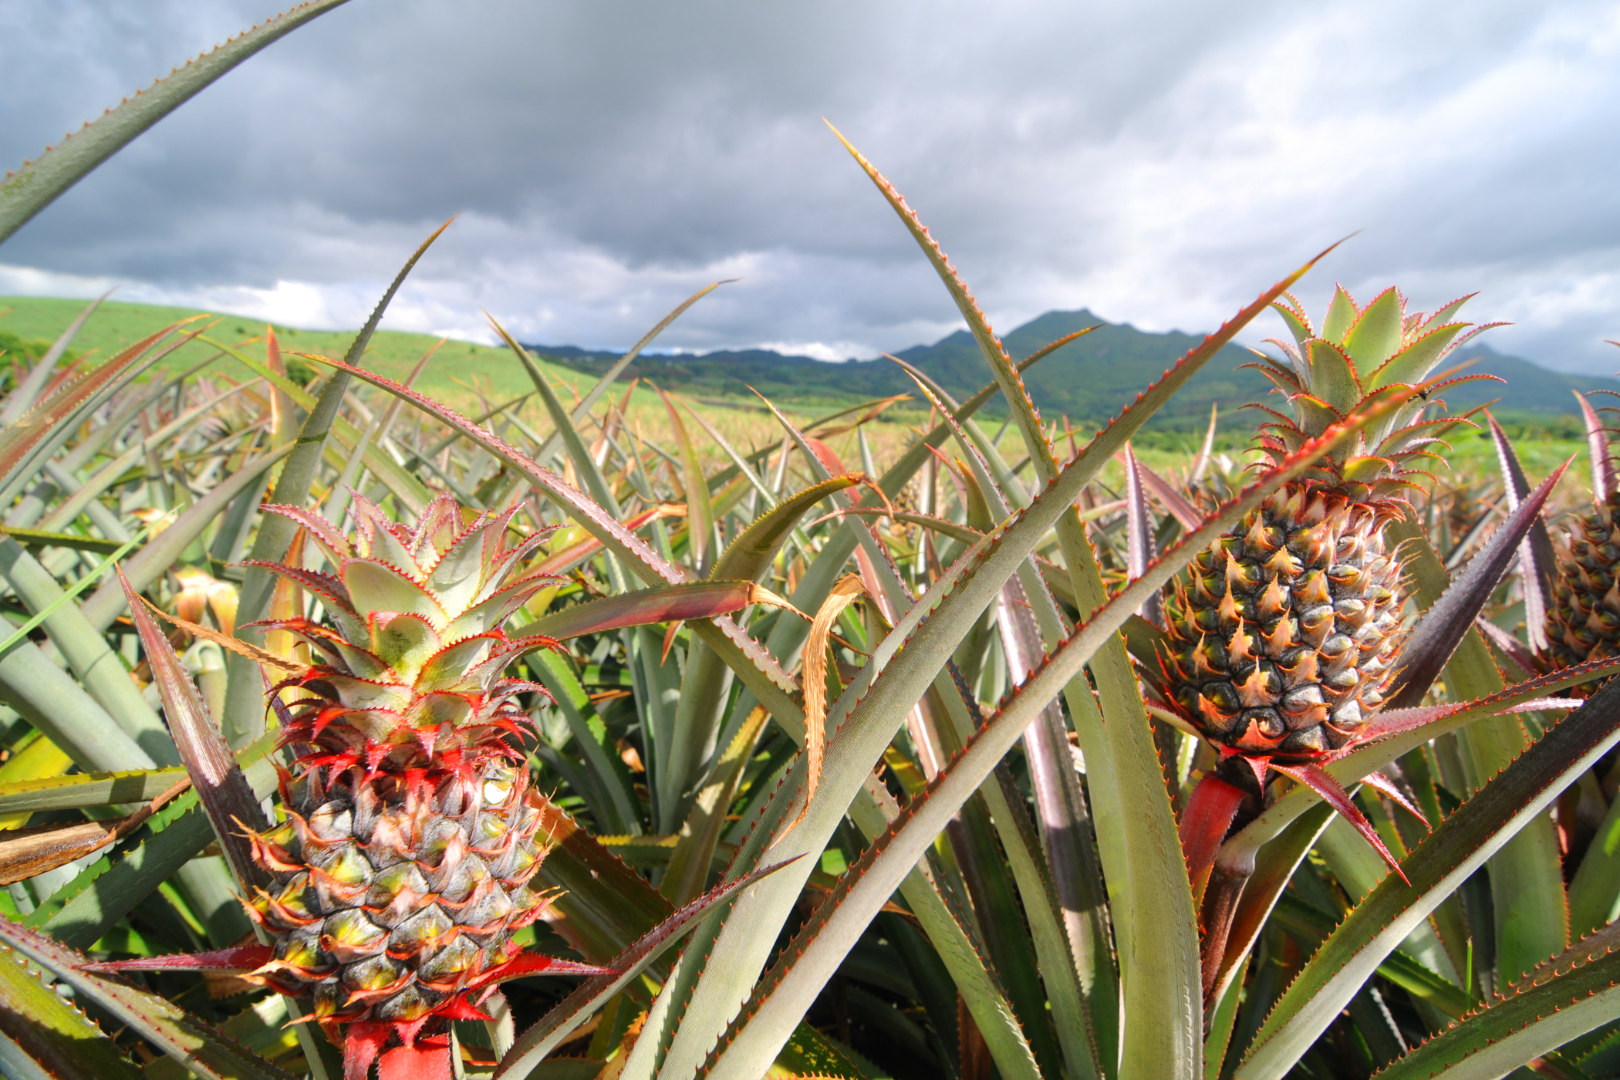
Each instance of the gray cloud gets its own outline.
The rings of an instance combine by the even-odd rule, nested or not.
[[[955,310],[899,224],[819,120],[831,118],[894,180],[946,247],[997,324],[1008,328],[1048,308],[1084,307],[1152,329],[1207,329],[1325,243],[1361,228],[1303,287],[1318,308],[1337,278],[1361,295],[1396,281],[1425,307],[1474,290],[1473,317],[1512,320],[1494,344],[1556,366],[1606,371],[1620,366],[1599,339],[1620,334],[1620,196],[1611,178],[1620,143],[1620,17],[1611,3],[1471,3],[1465,11],[1377,0],[1300,5],[941,3],[758,5],[731,2],[548,4],[354,0],[250,60],[83,182],[0,250],[0,290],[83,292],[119,281],[122,297],[207,305],[322,326],[357,324],[406,253],[446,216],[462,215],[398,299],[391,325],[483,336],[482,306],[530,341],[627,344],[690,291],[718,277],[742,276],[683,317],[662,343],[692,349],[767,343],[832,356],[891,350],[950,331]],[[0,159],[17,162],[165,69],[267,13],[255,3],[0,0],[0,25],[12,47],[0,74]]]

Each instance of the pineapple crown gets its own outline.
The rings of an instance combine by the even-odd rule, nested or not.
[[[321,516],[297,507],[268,505],[264,508],[299,523],[324,554],[330,573],[279,563],[253,562],[316,595],[325,611],[326,623],[303,618],[270,620],[255,625],[288,631],[306,640],[325,660],[291,681],[317,695],[304,701],[288,728],[288,740],[316,744],[323,732],[335,727],[336,749],[344,760],[364,752],[372,767],[395,748],[419,749],[429,755],[454,747],[506,747],[503,735],[517,735],[527,719],[514,698],[522,690],[545,692],[538,685],[502,677],[505,667],[516,655],[556,643],[536,637],[508,638],[501,626],[534,593],[557,579],[545,574],[512,575],[546,535],[540,532],[508,547],[508,527],[517,508],[475,514],[469,523],[459,505],[447,495],[434,498],[413,528],[394,522],[376,505],[356,495],[352,504],[356,532],[349,538]]]
[[[1258,446],[1274,464],[1333,425],[1385,395],[1419,387],[1460,345],[1497,323],[1475,326],[1452,318],[1473,294],[1456,299],[1432,313],[1406,312],[1406,298],[1393,286],[1362,307],[1339,285],[1319,328],[1313,325],[1302,304],[1289,292],[1272,305],[1290,327],[1292,342],[1270,339],[1284,354],[1286,363],[1261,354],[1258,362],[1246,365],[1258,369],[1288,401],[1291,415],[1255,404],[1273,418],[1262,426]],[[1467,415],[1442,415],[1445,403],[1432,395],[1436,390],[1494,376],[1469,374],[1415,395],[1385,418],[1365,429],[1354,442],[1324,458],[1309,478],[1384,513],[1397,514],[1407,490],[1419,487],[1414,478],[1433,478],[1414,466],[1426,458],[1440,459],[1434,450],[1458,424],[1472,424]]]

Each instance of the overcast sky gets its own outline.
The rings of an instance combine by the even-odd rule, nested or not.
[[[1319,312],[1337,280],[1363,299],[1395,282],[1425,309],[1478,290],[1465,315],[1514,322],[1484,340],[1553,367],[1614,372],[1620,353],[1601,339],[1620,337],[1620,4],[1378,0],[1221,4],[1176,0],[1119,4],[688,0],[352,0],[249,60],[100,168],[0,248],[0,293],[94,294],[115,283],[122,299],[202,306],[313,327],[357,326],[408,252],[446,217],[460,215],[396,300],[385,326],[485,339],[484,307],[527,342],[627,345],[691,291],[717,278],[741,277],[691,310],[660,342],[689,350],[762,345],[827,357],[868,356],[940,337],[960,325],[950,301],[910,237],[820,120],[832,120],[907,195],[1003,331],[1047,310],[1081,308],[1147,329],[1208,330],[1323,245],[1360,230],[1297,290]],[[271,13],[273,0],[0,0],[0,161],[11,167],[164,70]]]

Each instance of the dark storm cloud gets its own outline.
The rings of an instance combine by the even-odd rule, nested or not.
[[[1207,329],[1318,247],[1360,227],[1303,290],[1317,308],[1336,277],[1363,294],[1397,280],[1423,305],[1481,289],[1470,314],[1516,321],[1495,343],[1560,366],[1616,367],[1596,341],[1620,334],[1620,211],[1610,163],[1620,159],[1620,23],[1611,5],[1469,4],[1466,15],[1390,2],[1220,5],[884,4],[393,2],[354,0],[260,54],[129,147],[0,250],[0,289],[87,291],[117,280],[123,297],[194,303],[307,323],[356,324],[406,253],[446,216],[462,214],[398,300],[393,325],[481,335],[484,306],[530,341],[626,344],[690,291],[718,277],[744,277],[695,307],[663,340],[686,349],[767,343],[837,356],[898,348],[949,331],[955,311],[903,230],[819,120],[831,118],[904,190],[1003,328],[1053,307],[1084,307],[1152,329]],[[0,158],[18,162],[154,75],[267,13],[254,3],[0,2],[8,55],[0,70]]]

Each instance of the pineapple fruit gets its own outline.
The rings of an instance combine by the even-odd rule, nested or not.
[[[1586,510],[1577,520],[1560,565],[1549,613],[1548,637],[1554,662],[1561,666],[1620,655],[1620,493],[1612,493]]]
[[[1547,617],[1547,637],[1552,660],[1558,667],[1620,655],[1620,489],[1614,488],[1610,449],[1593,411],[1587,408],[1592,435],[1594,500],[1575,521],[1565,549],[1559,553],[1558,569]]]
[[[1323,459],[1315,469],[1280,490],[1197,557],[1166,603],[1166,624],[1171,647],[1162,664],[1170,694],[1192,723],[1227,756],[1246,758],[1263,785],[1268,764],[1306,767],[1346,748],[1385,701],[1406,629],[1401,563],[1384,539],[1387,525],[1403,513],[1407,494],[1424,475],[1418,465],[1460,417],[1425,418],[1427,396],[1416,396],[1363,433],[1354,446]],[[1287,362],[1263,358],[1255,365],[1288,401],[1289,413],[1268,409],[1258,445],[1271,466],[1384,392],[1421,383],[1459,343],[1468,324],[1450,321],[1466,297],[1430,314],[1406,313],[1404,297],[1392,287],[1361,308],[1341,287],[1318,328],[1290,294],[1274,305],[1292,331],[1292,343],[1277,342]]]
[[[300,692],[284,735],[297,757],[279,779],[285,820],[252,839],[256,859],[274,882],[248,901],[249,912],[272,940],[273,957],[253,974],[299,1001],[362,1072],[388,1044],[412,1049],[441,1046],[448,1020],[480,1017],[478,1002],[526,962],[511,936],[543,913],[547,899],[529,887],[542,859],[541,796],[529,786],[526,758],[514,741],[527,721],[516,695],[541,688],[502,675],[511,658],[536,644],[509,638],[500,627],[550,577],[514,575],[540,536],[508,547],[507,529],[514,510],[476,515],[469,523],[455,502],[442,496],[430,504],[413,530],[392,522],[374,505],[356,498],[357,534],[347,538],[324,519],[293,507],[266,507],[300,523],[331,565],[329,573],[261,563],[319,597],[328,622],[293,619],[261,624],[292,632],[310,644],[320,661],[290,684]]]

